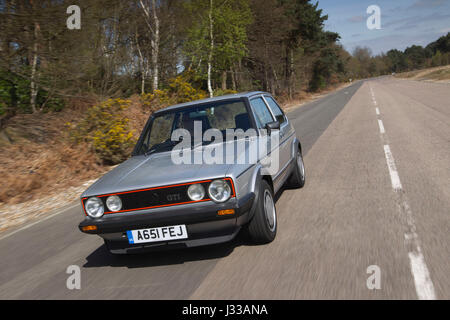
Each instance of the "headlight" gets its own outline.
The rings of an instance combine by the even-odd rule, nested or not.
[[[122,202],[120,198],[118,196],[114,195],[110,196],[109,196],[106,201],[106,204],[109,210],[115,212],[121,210],[122,206]]]
[[[215,180],[209,185],[208,190],[208,192],[211,199],[217,202],[224,202],[228,200],[230,198],[231,194],[231,189],[229,185],[223,180]]]
[[[104,211],[104,207],[102,202],[100,198],[95,197],[91,197],[86,201],[85,206],[86,212],[90,217],[95,218],[99,218],[103,215]]]
[[[204,187],[200,184],[193,184],[191,185],[190,185],[187,191],[188,195],[191,200],[196,201],[203,199],[205,195],[205,191]]]

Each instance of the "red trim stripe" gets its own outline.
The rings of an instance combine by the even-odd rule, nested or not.
[[[99,198],[115,195],[140,192],[166,188],[168,188],[193,184],[210,182],[213,180],[204,180],[200,181],[196,181],[187,183],[171,185],[158,187],[147,188],[121,192],[101,195],[95,196]],[[109,211],[103,213],[108,214],[133,211],[150,209],[155,208],[172,206],[184,204],[188,204],[207,201],[212,201],[209,197],[208,199],[204,199],[200,200],[185,202],[154,206],[139,208],[123,210],[115,211]],[[221,179],[230,181],[233,193],[230,198],[235,197],[235,191],[234,184],[232,178],[227,177]],[[84,204],[84,200],[89,199],[86,197],[82,199],[82,205],[85,215],[88,216],[86,212]]]
[[[159,189],[175,187],[179,186],[188,185],[199,183],[211,182],[213,180],[204,180],[202,181],[198,181],[181,184],[169,185],[167,186],[155,187],[143,189],[139,189],[135,190],[121,192],[115,193],[106,194],[97,196],[98,197],[104,197],[114,195],[124,194],[131,193],[146,191],[154,190]]]

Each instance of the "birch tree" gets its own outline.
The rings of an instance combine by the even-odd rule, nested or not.
[[[234,65],[239,63],[243,57],[247,55],[247,27],[251,21],[251,13],[247,0],[199,0],[190,2],[187,7],[193,17],[193,22],[192,26],[188,31],[188,36],[185,45],[185,51],[190,61],[190,65],[195,66],[197,72],[204,75],[210,97],[214,96],[214,81],[218,78],[222,79],[222,88],[226,89],[227,72],[231,71]]]
[[[156,0],[139,0],[140,6],[144,14],[146,23],[150,32],[151,36],[151,41],[152,69],[152,73],[153,77],[152,86],[153,91],[158,90],[159,80],[159,62],[160,30],[160,22],[159,17],[157,12],[158,10]]]
[[[214,25],[213,12],[214,4],[213,0],[210,0],[210,4],[208,16],[209,18],[209,32],[210,42],[208,58],[208,63],[207,82],[208,90],[210,97],[213,97],[213,91],[211,83],[212,63],[213,54],[214,48]]]

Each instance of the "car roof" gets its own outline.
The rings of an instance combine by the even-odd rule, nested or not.
[[[250,92],[245,92],[233,94],[229,94],[221,96],[216,97],[197,100],[179,104],[174,105],[166,107],[155,112],[155,114],[168,111],[190,107],[201,104],[215,102],[230,100],[233,100],[243,98],[249,98],[255,95],[264,94],[269,94],[269,93],[261,91],[248,91]]]

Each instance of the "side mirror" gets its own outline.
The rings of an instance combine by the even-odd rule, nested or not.
[[[182,136],[179,136],[177,140],[173,142],[181,143],[179,142],[182,142],[184,140],[184,136],[180,135]]]
[[[265,128],[268,132],[268,135],[271,135],[272,130],[278,130],[280,129],[280,125],[279,121],[272,121],[274,122],[270,122],[266,124]]]

